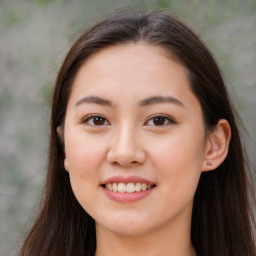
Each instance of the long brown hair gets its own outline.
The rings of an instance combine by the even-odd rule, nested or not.
[[[176,18],[162,12],[148,12],[126,9],[113,13],[85,31],[73,45],[67,55],[59,72],[54,90],[52,102],[51,130],[47,177],[39,212],[20,252],[21,256],[51,256],[55,255],[75,256],[94,255],[96,247],[95,222],[78,203],[72,191],[69,179],[69,174],[65,170],[63,164],[64,160],[63,141],[58,137],[56,129],[64,124],[66,110],[73,81],[79,69],[88,57],[104,47],[111,45],[143,41],[151,45],[158,45],[176,57],[189,71],[189,78],[191,89],[201,104],[206,132],[213,129],[221,118],[226,119],[231,126],[232,134],[228,155],[223,163],[215,171],[202,173],[194,199],[191,232],[191,239],[198,256],[256,256],[252,224],[253,216],[249,201],[248,180],[246,172],[246,161],[239,134],[237,121],[221,74],[217,65],[209,51],[195,34],[186,26]]]

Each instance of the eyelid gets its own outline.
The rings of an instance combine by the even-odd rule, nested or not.
[[[83,124],[93,126],[103,126],[110,125],[110,123],[102,114],[94,113],[93,114],[89,114],[87,115],[83,118],[82,119],[80,123]],[[156,126],[163,127],[174,124],[177,124],[176,120],[168,115],[164,114],[155,114],[150,116],[149,116],[145,122],[144,121],[144,125],[145,125],[154,118],[159,117],[166,119],[168,122],[167,124],[159,125],[148,125],[151,126]],[[88,122],[94,118],[95,117],[99,117],[104,119],[104,124],[100,125],[91,124]],[[107,123],[106,125],[105,123],[106,121]]]
[[[82,117],[81,124],[83,124],[97,127],[98,126],[105,126],[106,124],[101,125],[89,124],[89,121],[93,119],[95,117],[99,117],[105,119],[105,122],[109,123],[106,125],[110,125],[109,121],[101,114],[93,113],[94,114],[90,114],[86,115],[83,119]]]
[[[167,121],[168,119],[168,124],[160,125],[158,127],[164,127],[168,125],[177,124],[176,120],[170,116],[165,114],[155,114],[151,116],[150,116],[144,124],[146,124],[151,120],[156,117],[161,117],[166,119]],[[149,125],[151,126],[155,126],[157,127],[157,125]]]

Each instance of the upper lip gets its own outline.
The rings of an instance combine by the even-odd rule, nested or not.
[[[103,184],[114,183],[126,183],[124,184],[133,183],[144,183],[148,185],[152,185],[156,184],[146,179],[140,177],[134,176],[127,176],[129,177],[121,176],[114,176],[112,177],[111,177],[107,179],[102,182],[102,186]]]

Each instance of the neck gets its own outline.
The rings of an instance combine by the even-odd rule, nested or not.
[[[170,232],[170,229],[166,229],[166,227],[163,227],[162,230],[159,230],[145,234],[135,236],[131,235],[117,234],[96,225],[97,243],[97,248],[95,256],[120,256],[118,255],[126,256],[130,255],[137,256],[153,256],[157,255],[166,256],[196,256],[193,246],[190,239],[190,228],[173,229],[173,232]]]

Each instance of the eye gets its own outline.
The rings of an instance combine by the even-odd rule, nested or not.
[[[171,124],[175,124],[176,122],[171,118],[167,116],[163,115],[158,115],[154,116],[148,120],[145,124],[151,126],[166,126]]]
[[[93,126],[98,126],[109,125],[110,123],[103,117],[99,115],[93,114],[92,114],[88,116],[82,121],[83,124],[87,124]]]

